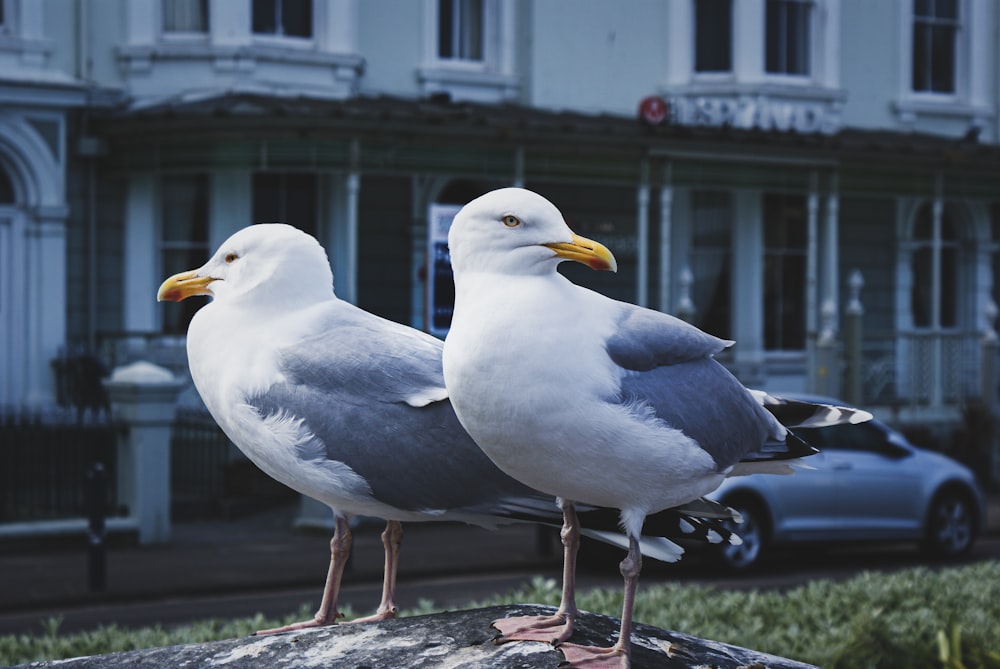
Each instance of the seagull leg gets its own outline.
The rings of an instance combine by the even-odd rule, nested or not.
[[[402,537],[402,526],[400,522],[389,520],[381,536],[385,552],[384,577],[382,599],[377,611],[374,615],[347,621],[348,624],[372,622],[385,620],[394,618],[398,610],[395,600],[396,579],[399,553]]]
[[[638,540],[635,535],[629,533],[629,550],[625,558],[619,565],[624,581],[624,600],[619,637],[615,645],[608,648],[594,647],[565,643],[558,646],[568,663],[560,666],[569,669],[628,669],[630,665],[630,655],[631,645],[630,640],[635,596],[642,564],[642,558]]]
[[[350,552],[352,541],[352,536],[347,519],[340,515],[335,513],[335,533],[330,543],[331,551],[331,559],[320,608],[312,619],[276,628],[258,631],[256,635],[266,635],[298,630],[328,626],[336,623],[343,615],[337,608],[337,604],[342,577]]]
[[[575,574],[577,553],[580,545],[580,526],[573,502],[558,500],[563,511],[564,523],[560,534],[564,549],[563,581],[561,602],[558,610],[553,616],[526,616],[497,619],[492,624],[503,634],[495,643],[502,643],[512,641],[541,641],[556,644],[569,639],[572,634],[574,621],[578,613],[575,602]]]

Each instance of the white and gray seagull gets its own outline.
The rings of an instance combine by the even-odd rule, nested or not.
[[[630,544],[621,565],[625,591],[620,637],[610,649],[568,644],[577,611],[573,597],[573,564],[566,564],[562,606],[554,616],[499,619],[494,624],[508,640],[548,640],[558,643],[571,667],[612,667],[629,666],[632,610],[642,560],[638,542],[647,515],[694,500],[714,490],[726,476],[763,471],[786,474],[795,458],[814,452],[783,426],[804,426],[868,420],[867,412],[783,400],[748,390],[712,357],[733,342],[723,341],[667,314],[616,301],[576,285],[556,271],[562,260],[579,261],[596,270],[616,270],[616,261],[608,248],[573,233],[556,207],[542,196],[524,189],[510,188],[490,192],[470,202],[456,215],[448,238],[457,292],[454,315],[444,349],[444,376],[450,399],[463,426],[498,467],[521,482],[559,498],[568,534],[577,526],[574,508],[579,503],[619,509],[621,522]]]
[[[266,633],[334,624],[340,616],[336,604],[351,540],[348,519],[359,514],[386,519],[383,598],[371,621],[395,616],[394,595],[402,522],[458,520],[489,527],[505,522],[526,521],[558,525],[561,519],[553,497],[531,489],[497,470],[461,427],[448,400],[441,368],[443,342],[422,332],[373,315],[337,298],[327,254],[314,238],[286,224],[263,224],[247,227],[227,239],[203,267],[169,277],[159,288],[158,300],[178,301],[201,294],[213,299],[197,311],[188,329],[187,348],[191,375],[202,400],[228,437],[263,471],[280,482],[331,507],[335,521],[330,566],[320,608],[314,618]],[[718,522],[732,514],[722,506],[703,499],[682,509],[667,511],[651,519],[641,545],[646,554],[664,560],[677,560],[682,550],[667,537],[690,537],[703,541],[739,541]],[[626,546],[613,509],[580,509],[585,534]]]

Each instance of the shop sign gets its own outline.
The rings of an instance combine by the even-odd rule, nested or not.
[[[809,134],[817,133],[830,134],[837,132],[840,127],[840,112],[831,103],[802,100],[771,99],[766,97],[728,96],[677,96],[665,100],[656,96],[651,96],[643,99],[640,105],[640,117],[645,121],[654,125],[662,122],[684,126],[723,127]],[[649,110],[657,110],[657,114],[649,114]]]

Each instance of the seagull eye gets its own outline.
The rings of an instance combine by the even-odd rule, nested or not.
[[[230,253],[225,256],[225,261],[228,265],[232,263],[240,257],[235,253]]]
[[[521,221],[515,216],[511,215],[506,215],[502,217],[502,222],[506,227],[513,228],[517,227],[521,225]]]

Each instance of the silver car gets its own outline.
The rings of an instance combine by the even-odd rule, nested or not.
[[[969,553],[986,519],[984,498],[971,470],[949,457],[913,446],[902,434],[878,420],[865,423],[796,431],[801,437],[822,451],[802,461],[813,469],[800,469],[790,476],[761,474],[727,479],[710,497],[737,509],[743,515],[742,523],[731,527],[744,539],[742,545],[721,547],[718,558],[731,569],[744,570],[758,564],[771,546],[798,542],[885,541],[916,541],[932,557],[956,557]],[[801,399],[844,405],[839,401],[809,396]]]

